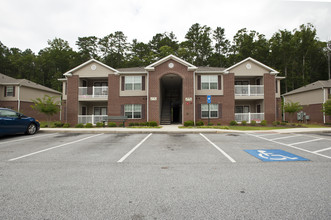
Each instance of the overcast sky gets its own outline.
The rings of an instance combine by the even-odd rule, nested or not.
[[[161,1],[155,0],[32,0],[0,0],[0,40],[6,47],[16,47],[22,50],[29,48],[36,52],[46,47],[48,39],[61,38],[68,41],[71,47],[76,48],[75,43],[79,37],[94,36],[101,38],[116,31],[122,31],[128,38],[130,42],[135,38],[146,43],[157,33],[169,32],[173,31],[179,41],[183,41],[187,32],[193,23],[210,26],[213,30],[217,27],[224,27],[228,39],[232,40],[237,31],[243,27],[266,35],[268,39],[279,30],[293,30],[302,24],[311,23],[316,27],[318,38],[323,41],[331,40],[331,0],[312,1],[280,0],[165,0]]]

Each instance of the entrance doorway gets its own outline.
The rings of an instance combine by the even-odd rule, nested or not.
[[[161,113],[160,111],[161,117],[160,124],[164,125],[169,124],[182,123],[182,78],[179,76],[175,74],[168,74],[164,76],[163,76],[160,81],[160,91],[161,95],[160,105]]]

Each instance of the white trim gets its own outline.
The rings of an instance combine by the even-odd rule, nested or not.
[[[173,59],[173,60],[178,62],[188,67],[188,71],[192,71],[197,70],[197,67],[191,64],[186,61],[171,54],[172,55],[170,55],[159,60],[153,63],[146,67],[145,66],[145,70],[149,71],[153,71],[155,70],[155,66],[157,66],[171,59]]]
[[[118,74],[118,71],[115,69],[99,61],[94,59],[89,59],[91,60],[87,61],[84,63],[70,70],[63,74],[65,76],[72,76],[72,72],[76,71],[77,70],[90,63],[94,62],[114,72],[116,73],[114,74]]]
[[[147,71],[143,71],[139,72],[140,71],[131,71],[133,72],[127,71],[123,71],[125,72],[119,71],[121,72],[117,72],[117,74],[122,75],[127,75],[134,74],[132,75],[139,74],[137,75],[142,74],[144,75],[148,73]]]
[[[228,71],[238,66],[247,61],[251,61],[269,70],[271,72],[269,73],[275,75],[279,73],[279,72],[273,69],[258,61],[250,57],[249,57],[245,59],[224,70],[224,72],[230,72]]]

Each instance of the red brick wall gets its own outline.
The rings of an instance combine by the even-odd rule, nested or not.
[[[193,102],[188,104],[185,103],[185,98],[188,97],[194,98],[193,79],[193,71],[188,71],[188,67],[175,61],[171,59],[155,67],[155,71],[149,72],[149,97],[157,97],[157,101],[152,101],[148,100],[149,104],[149,121],[156,121],[159,125],[160,121],[160,102],[161,98],[160,89],[160,80],[164,75],[169,74],[176,74],[182,78],[182,103],[183,103],[182,107],[183,117],[182,121],[194,120],[194,107]],[[174,68],[169,68],[168,65],[170,62],[174,63]]]
[[[310,116],[310,121],[309,119],[308,123],[318,123],[322,124],[324,123],[323,114],[322,109],[323,111],[323,105],[321,104],[313,104],[311,105],[303,105],[302,108],[303,106],[302,112],[303,110],[306,114]],[[286,121],[295,123],[299,122],[297,120],[297,113],[294,113],[292,117],[289,113],[286,113]],[[327,123],[331,123],[331,117],[329,116],[325,116],[326,122]]]
[[[78,112],[79,114],[78,107],[78,98],[79,82],[79,78],[77,75],[73,75],[75,76],[68,77],[68,84],[67,89],[68,87],[67,98],[67,123],[68,123],[72,126],[76,125],[78,122]]]
[[[268,73],[267,73],[265,74],[264,75],[264,105],[265,121],[266,119],[268,123],[271,123],[276,120],[276,103],[275,90],[276,92],[275,83],[275,75],[272,75]]]
[[[109,92],[108,95],[108,115],[111,116],[122,116],[121,111],[121,105],[130,104],[139,104],[144,105],[142,114],[143,118],[141,119],[131,119],[127,120],[127,123],[131,123],[131,122],[135,123],[146,122],[147,120],[147,97],[145,96],[124,97],[120,97],[119,92],[120,94],[120,75],[116,75],[110,74],[108,77]]]
[[[282,102],[281,98],[276,98],[276,121],[282,121]]]
[[[48,119],[46,115],[38,111],[31,108],[32,107],[30,106],[35,104],[32,102],[21,101],[20,104],[20,110],[19,112],[27,116],[32,117],[40,121],[47,121]],[[1,102],[0,103],[0,107],[3,107],[12,109],[16,111],[18,111],[18,102],[16,101],[3,101]],[[50,117],[51,122],[52,121],[59,121],[60,119],[60,112]]]

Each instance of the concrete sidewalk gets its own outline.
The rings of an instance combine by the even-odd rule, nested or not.
[[[331,128],[292,128],[286,129],[264,130],[252,130],[244,131],[224,129],[212,129],[208,128],[204,129],[200,128],[179,128],[179,125],[165,125],[160,128],[124,128],[120,127],[94,128],[41,128],[39,132],[45,132],[50,133],[54,132],[67,133],[322,133],[331,133]]]

